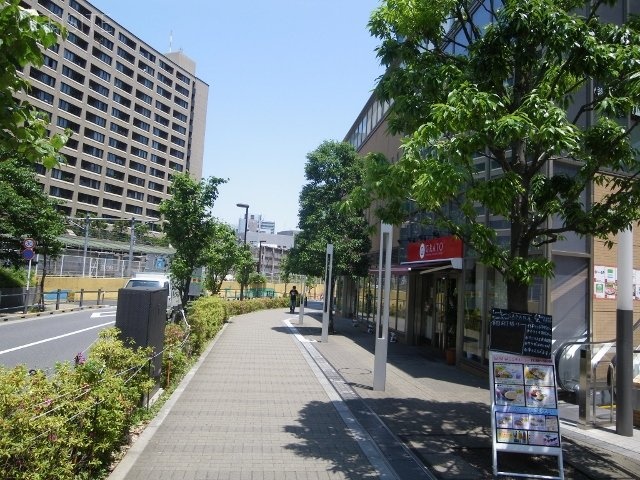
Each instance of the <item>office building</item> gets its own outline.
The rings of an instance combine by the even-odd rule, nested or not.
[[[72,130],[72,137],[62,150],[67,163],[46,171],[41,165],[37,171],[46,192],[63,202],[60,208],[68,217],[89,216],[109,218],[134,218],[147,221],[160,218],[159,204],[170,196],[168,190],[173,172],[188,172],[198,181],[202,176],[205,124],[209,86],[195,75],[196,64],[181,52],[160,53],[100,10],[84,0],[27,0],[22,3],[61,24],[68,30],[67,38],[46,51],[42,67],[28,66],[23,73],[33,86],[26,97],[31,104],[51,115],[50,131]]]
[[[489,360],[491,308],[507,308],[506,282],[495,269],[481,263],[474,252],[458,239],[438,229],[429,219],[429,213],[415,209],[408,220],[393,229],[393,265],[391,271],[390,327],[398,341],[412,345],[428,345],[443,352],[453,349],[458,364],[471,369],[485,371]],[[616,337],[616,249],[608,249],[602,240],[566,232],[562,237],[539,252],[555,264],[554,276],[547,278],[538,278],[529,289],[528,312],[547,314],[553,316],[553,351],[557,352],[570,339],[586,339],[607,343]],[[344,138],[362,155],[372,152],[382,152],[392,164],[402,156],[401,135],[389,135],[388,122],[389,103],[381,102],[372,95]],[[355,285],[344,279],[344,288],[338,294],[338,307],[344,315],[356,314],[370,318],[376,294],[379,237],[373,237],[371,276]],[[618,23],[640,13],[640,5],[635,2],[619,2],[615,5],[601,7],[601,22]],[[495,174],[489,157],[474,158],[475,178],[487,182]],[[556,159],[545,175],[575,175],[579,167],[567,160]],[[498,242],[507,240],[511,230],[502,218],[486,216],[486,225],[496,230]],[[600,185],[591,185],[584,194],[585,209],[591,202],[599,201],[607,193]],[[636,227],[635,238],[635,276],[637,280],[640,236]],[[469,11],[483,19],[487,11],[479,1]],[[447,38],[459,39],[464,33],[454,22]],[[640,309],[640,291],[637,284],[634,296],[635,312]],[[449,48],[465,49],[464,41],[444,43]],[[577,348],[565,353],[572,355],[573,366],[577,365]],[[628,121],[638,122],[639,118],[635,109]],[[632,139],[636,147],[640,147],[637,131]],[[634,345],[638,345],[640,332],[636,331]],[[371,214],[370,221],[375,225],[379,220]]]

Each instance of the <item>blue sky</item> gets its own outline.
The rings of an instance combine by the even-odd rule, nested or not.
[[[197,63],[196,75],[210,86],[203,175],[228,178],[228,183],[222,186],[213,212],[215,216],[235,226],[245,212],[235,204],[248,203],[250,214],[262,214],[263,218],[275,221],[277,230],[293,229],[297,227],[298,198],[304,179],[305,157],[325,140],[342,140],[362,109],[382,71],[374,51],[378,41],[370,36],[366,26],[371,13],[379,4],[378,0],[249,0],[242,1],[198,0],[92,0],[95,6],[161,53],[172,51],[181,50]]]

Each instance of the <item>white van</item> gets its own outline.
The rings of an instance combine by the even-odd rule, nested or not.
[[[167,320],[173,321],[176,313],[182,309],[181,301],[178,292],[174,289],[168,276],[161,273],[134,273],[134,277],[128,280],[124,287],[125,288],[139,287],[156,288],[163,288],[167,290]]]

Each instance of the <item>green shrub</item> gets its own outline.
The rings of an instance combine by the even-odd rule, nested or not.
[[[148,375],[149,349],[128,349],[117,337],[117,330],[109,329],[102,332],[91,352],[89,361],[79,360],[75,368],[69,363],[58,364],[53,375],[48,378],[42,371],[30,375],[22,365],[11,370],[0,368],[0,470],[2,477],[17,480],[50,479],[76,480],[102,477],[111,461],[113,453],[124,443],[135,419],[134,413],[139,406],[142,395],[153,385]]]
[[[86,361],[79,353],[74,366],[67,362],[58,364],[53,374],[48,376],[41,372],[29,373],[24,366],[7,369],[0,366],[0,477],[13,480],[87,480],[105,477],[116,452],[127,442],[129,432],[146,411],[141,405],[141,399],[154,384],[149,375],[149,363],[152,353],[151,348],[134,348],[121,340],[117,328],[102,330]],[[170,324],[166,326],[163,356],[163,382],[165,387],[179,382],[191,363],[219,331],[228,317],[263,309],[288,307],[288,298],[269,299],[265,298],[228,302],[216,297],[203,297],[189,304],[188,327],[184,324]]]
[[[227,312],[229,317],[240,315],[260,310],[280,308],[285,308],[289,306],[289,301],[288,297],[280,297],[276,298],[258,298],[240,301],[233,301],[225,302]]]
[[[182,324],[168,324],[165,329],[164,349],[162,359],[162,387],[166,389],[170,386],[179,382],[186,372],[190,364],[191,348],[191,340],[188,332]]]
[[[18,288],[22,287],[26,285],[26,276],[25,272],[23,268],[14,268],[0,267],[0,288]]]
[[[189,305],[188,314],[188,320],[190,327],[190,340],[194,355],[199,355],[204,349],[207,344],[218,332],[228,318],[225,302],[217,297],[202,297],[194,301]]]

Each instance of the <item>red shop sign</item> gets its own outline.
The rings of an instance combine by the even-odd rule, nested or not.
[[[453,236],[445,237],[422,241],[409,243],[407,247],[407,262],[423,262],[437,260],[444,260],[452,258],[462,258],[463,248],[463,243],[461,239]]]

